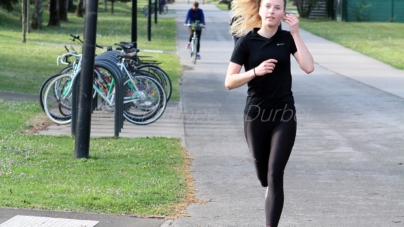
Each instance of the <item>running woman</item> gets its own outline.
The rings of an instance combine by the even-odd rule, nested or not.
[[[267,188],[265,204],[266,226],[273,227],[278,226],[282,211],[284,200],[283,181],[284,171],[292,150],[295,140],[297,127],[293,94],[291,89],[292,85],[290,54],[294,56],[302,70],[308,74],[314,71],[314,62],[311,54],[305,45],[299,33],[299,21],[293,14],[285,15],[286,0],[235,0],[232,6],[232,16],[243,15],[243,20],[236,20],[230,28],[231,32],[241,37],[234,48],[228,67],[225,83],[226,88],[230,90],[248,84],[247,100],[244,112],[244,129],[246,140],[254,161],[258,178],[262,186]],[[282,19],[290,26],[290,31],[284,31],[278,27]],[[241,73],[242,65],[245,70]]]

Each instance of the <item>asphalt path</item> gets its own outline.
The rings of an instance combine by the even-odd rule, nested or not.
[[[298,128],[296,142],[284,176],[285,203],[279,227],[294,226],[322,227],[340,226],[357,227],[366,226],[404,226],[404,89],[404,71],[398,70],[365,56],[313,35],[302,30],[301,33],[315,60],[315,71],[309,75],[305,74],[292,58],[293,90],[297,107]],[[184,47],[188,38],[188,31],[182,24],[186,11],[191,5],[186,1],[177,1],[168,7],[175,12],[177,20],[177,48],[181,63],[184,67],[179,107],[184,115],[175,135],[181,135],[190,156],[194,158],[191,164],[197,198],[206,202],[191,204],[187,209],[188,215],[174,220],[167,220],[162,226],[188,227],[201,226],[265,226],[264,203],[265,188],[261,187],[257,179],[252,161],[244,138],[242,117],[246,94],[246,86],[230,91],[225,90],[224,81],[233,46],[228,30],[229,12],[219,10],[212,4],[199,4],[206,14],[207,26],[202,35],[201,59],[194,66],[191,62],[188,51]],[[92,214],[69,215],[65,213],[49,212],[43,215],[54,217],[67,217],[101,221],[98,226],[160,226],[164,221],[115,216],[111,217]],[[0,221],[10,217],[1,209]],[[166,136],[172,136],[172,132],[165,130]]]
[[[404,81],[403,73],[374,60],[322,39],[301,30],[303,37],[313,52],[316,64],[314,73],[308,75],[303,72],[292,57],[293,90],[296,102],[298,125],[296,142],[289,162],[285,171],[285,203],[280,226],[404,226],[404,158],[403,151],[404,139],[404,101],[398,86]],[[264,191],[256,177],[252,161],[244,138],[242,116],[246,95],[246,86],[228,92],[224,86],[224,80],[233,45],[228,29],[229,14],[207,4],[199,4],[205,13],[207,27],[202,34],[201,60],[192,66],[188,51],[184,48],[188,35],[182,23],[189,5],[176,2],[178,41],[178,52],[185,69],[181,89],[183,109],[187,117],[184,123],[185,144],[191,156],[196,159],[191,164],[198,198],[209,202],[205,204],[193,204],[187,208],[189,215],[174,221],[171,226],[264,226]]]

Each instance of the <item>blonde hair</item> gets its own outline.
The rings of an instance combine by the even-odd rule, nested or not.
[[[255,28],[260,28],[262,24],[262,20],[259,14],[259,10],[261,2],[261,0],[232,0],[231,5],[231,9],[230,14],[231,18],[238,18],[230,25],[230,33],[238,37],[240,37],[246,34],[250,31]],[[286,0],[284,0],[284,6],[286,9]]]

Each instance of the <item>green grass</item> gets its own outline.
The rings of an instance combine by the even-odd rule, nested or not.
[[[186,201],[187,189],[187,161],[180,143],[179,139],[155,138],[139,138],[135,139],[109,138],[92,139],[90,145],[90,159],[74,159],[74,138],[65,136],[56,137],[48,136],[27,135],[20,132],[30,127],[25,122],[42,111],[36,102],[16,102],[0,100],[0,108],[2,112],[0,123],[0,207],[12,207],[57,210],[95,212],[144,215],[174,215],[178,204]]]
[[[35,125],[42,124],[45,117],[37,102],[17,102],[0,100],[0,109],[2,113],[0,120],[0,207],[8,207],[128,214],[146,216],[150,215],[177,216],[178,207],[182,207],[190,201],[189,193],[192,188],[188,172],[188,160],[179,139],[157,138],[138,138],[134,139],[116,138],[104,138],[90,139],[90,159],[74,159],[74,137],[62,136],[41,136],[24,133],[31,130]],[[56,64],[56,57],[65,51],[63,45],[74,44],[76,49],[80,49],[80,43],[73,43],[69,37],[70,32],[82,36],[84,20],[69,13],[69,22],[62,23],[60,28],[51,28],[46,26],[49,15],[47,11],[43,11],[43,29],[38,31],[32,30],[27,36],[27,43],[21,43],[20,7],[17,3],[14,11],[9,13],[0,9],[0,90],[26,93],[37,94],[43,81],[64,67]],[[97,30],[97,43],[106,46],[121,41],[131,41],[131,4],[115,3],[115,14],[103,11],[103,5],[99,6]],[[138,22],[138,48],[174,52],[176,44],[175,19],[164,19],[160,18],[157,25],[152,24],[152,42],[147,41],[146,24],[143,14],[139,13]],[[172,101],[179,101],[179,84],[181,68],[177,55],[171,54],[139,53],[143,55],[148,55],[161,62],[161,66],[171,77],[173,85]],[[145,5],[147,1],[138,1],[139,10]]]
[[[228,4],[226,3],[220,3],[219,5],[220,0],[210,0],[205,2],[216,5],[219,9],[225,11],[229,11],[228,6]],[[202,5],[201,1],[198,2],[200,3],[199,6],[202,10],[203,8],[203,3]],[[192,0],[191,2],[193,2]]]
[[[27,34],[27,43],[23,44],[22,39],[20,17],[20,7],[18,3],[13,11],[9,13],[0,9],[0,47],[1,51],[0,60],[0,90],[24,93],[37,94],[42,83],[45,79],[61,70],[63,66],[56,66],[56,59],[59,54],[66,53],[63,46],[73,44],[80,50],[81,45],[77,42],[72,42],[69,36],[71,33],[83,36],[84,18],[78,18],[72,13],[68,14],[69,22],[62,22],[60,28],[46,27],[49,16],[48,11],[44,9],[43,14],[43,30],[31,30],[31,33]],[[182,69],[178,57],[174,54],[167,54],[176,50],[176,23],[174,18],[158,18],[158,25],[152,24],[152,37],[150,43],[147,39],[147,21],[143,14],[139,11],[138,16],[138,48],[141,49],[163,50],[169,53],[154,55],[156,59],[162,62],[162,69],[168,72],[174,86],[172,101],[179,101],[179,92],[178,85],[180,81],[180,73]],[[117,2],[115,5],[115,13],[104,12],[103,4],[99,6],[97,29],[97,44],[104,46],[109,46],[121,41],[131,41],[131,4]],[[138,11],[146,4],[146,1],[138,1]],[[140,52],[141,55],[150,55],[152,54]],[[105,50],[97,50],[98,54]]]
[[[343,22],[339,23],[331,20],[313,20],[301,19],[300,27],[314,34],[366,55],[399,69],[404,69],[404,23],[385,23]]]

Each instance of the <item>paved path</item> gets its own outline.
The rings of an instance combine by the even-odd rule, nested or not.
[[[298,133],[295,147],[285,173],[285,205],[280,226],[399,226],[404,225],[404,166],[403,141],[404,131],[404,102],[403,98],[404,72],[305,32],[300,31],[313,55],[316,63],[316,71],[310,75],[304,74],[292,58],[293,87],[298,111]],[[184,47],[187,39],[182,22],[188,5],[181,5],[176,3],[179,53],[182,64],[192,66],[193,70],[184,72],[182,87],[182,97],[183,109],[190,112],[211,113],[211,115],[199,116],[198,121],[185,123],[185,144],[194,159],[192,165],[198,198],[210,201],[206,204],[193,204],[188,209],[189,217],[179,218],[171,226],[263,226],[265,222],[264,217],[264,189],[259,186],[243,135],[242,122],[242,114],[246,91],[245,87],[230,91],[226,90],[223,85],[226,71],[232,49],[232,42],[227,32],[229,18],[227,12],[223,12],[210,5],[200,5],[206,14],[207,28],[203,33],[201,54],[203,59],[194,66],[191,65]]]
[[[292,58],[293,89],[298,113],[298,130],[295,146],[285,172],[285,204],[280,226],[316,227],[339,226],[357,227],[366,226],[404,226],[404,96],[403,92],[404,72],[396,69],[301,30],[302,36],[313,55],[316,63],[314,73],[309,75],[303,73]],[[187,38],[186,29],[182,25],[186,11],[190,6],[186,2],[177,2],[169,7],[176,10],[178,35],[177,39],[178,53],[185,68],[181,89],[181,101],[178,106],[184,114],[177,124],[183,124],[174,131],[163,131],[168,136],[181,135],[190,154],[194,159],[192,166],[197,198],[209,201],[205,204],[192,204],[187,209],[189,215],[164,224],[183,227],[206,226],[264,226],[264,188],[259,186],[243,135],[242,112],[246,94],[246,87],[230,91],[224,88],[224,79],[232,48],[232,41],[227,32],[229,15],[210,4],[200,5],[206,14],[207,28],[203,33],[201,53],[203,58],[195,65],[191,65],[185,45]],[[161,221],[147,224],[119,225],[112,226],[161,226]],[[102,220],[90,216],[88,220]],[[105,226],[105,221],[98,226]]]

